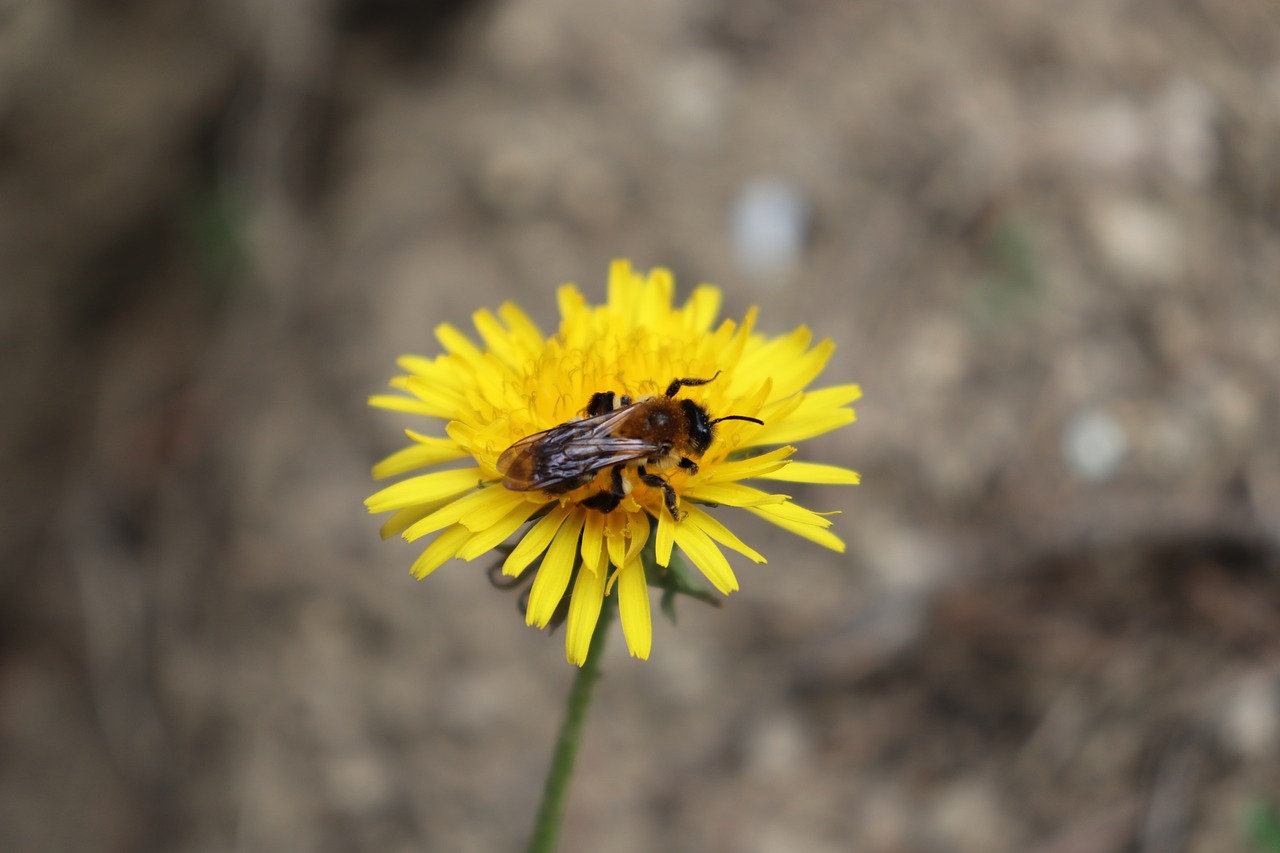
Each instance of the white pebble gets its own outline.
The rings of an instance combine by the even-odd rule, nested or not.
[[[759,179],[749,183],[741,189],[734,203],[730,220],[730,237],[735,260],[745,272],[763,279],[778,277],[797,265],[807,236],[810,217],[810,206],[804,194],[792,183],[778,179]]]
[[[1221,734],[1227,746],[1246,759],[1262,757],[1273,752],[1280,737],[1280,692],[1274,679],[1260,674],[1241,680],[1228,695],[1223,710],[1220,726]]]
[[[1099,409],[1091,409],[1075,415],[1067,424],[1062,437],[1061,452],[1065,463],[1072,472],[1083,479],[1094,482],[1103,482],[1113,477],[1126,457],[1128,450],[1128,436],[1121,424],[1108,413]]]

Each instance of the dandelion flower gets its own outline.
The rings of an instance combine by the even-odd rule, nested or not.
[[[473,314],[480,343],[446,322],[434,330],[444,353],[435,357],[403,356],[397,363],[404,372],[390,383],[400,394],[372,396],[370,405],[444,422],[442,435],[405,430],[411,443],[373,468],[375,479],[430,469],[380,490],[365,502],[371,513],[393,512],[381,529],[385,538],[399,533],[410,542],[435,535],[411,567],[421,579],[451,559],[476,560],[512,540],[501,569],[514,577],[537,565],[526,611],[527,623],[545,628],[568,591],[567,660],[582,665],[605,598],[616,587],[625,640],[633,657],[648,658],[652,640],[649,590],[642,553],[651,537],[657,566],[669,566],[676,548],[724,595],[739,588],[724,547],[760,564],[766,559],[723,523],[724,508],[738,508],[829,549],[844,551],[827,518],[768,488],[774,482],[857,484],[859,475],[842,467],[792,460],[796,443],[852,423],[859,386],[848,384],[807,391],[835,349],[829,339],[815,343],[805,326],[777,338],[756,333],[754,308],[738,323],[718,320],[721,292],[708,284],[696,288],[682,307],[673,306],[674,279],[664,268],[642,274],[618,260],[610,268],[607,302],[592,306],[572,284],[559,288],[560,330],[548,338],[512,303]],[[679,377],[711,380],[677,389],[676,397],[693,401],[713,419],[738,416],[714,425],[714,438],[701,456],[682,467],[663,459],[645,473],[642,459],[620,466],[621,493],[611,465],[553,491],[517,490],[504,483],[498,460],[507,449],[530,436],[584,417],[594,395],[610,391],[637,401],[660,396]]]

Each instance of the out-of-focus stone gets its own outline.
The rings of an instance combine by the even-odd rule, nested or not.
[[[1166,211],[1136,199],[1124,198],[1110,198],[1094,205],[1090,224],[1093,236],[1098,248],[1115,273],[1126,282],[1141,285],[1169,285],[1182,273],[1185,263],[1182,235],[1176,221]]]
[[[1127,433],[1119,421],[1107,412],[1100,409],[1090,409],[1078,413],[1069,420],[1064,430],[1061,443],[1062,458],[1067,467],[1079,478],[1093,482],[1104,482],[1114,477],[1128,452],[1129,441]]]
[[[802,190],[790,181],[776,178],[760,178],[743,185],[735,200],[730,215],[730,238],[735,260],[740,268],[757,279],[773,281],[799,265],[810,224],[810,204]]]

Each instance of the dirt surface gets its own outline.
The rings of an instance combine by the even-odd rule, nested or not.
[[[561,639],[525,628],[512,596],[491,590],[481,564],[450,564],[421,584],[407,575],[415,547],[380,540],[363,507],[372,462],[399,446],[403,419],[366,409],[402,352],[435,352],[431,328],[511,297],[551,328],[556,284],[571,280],[599,299],[609,258],[672,267],[682,287],[720,283],[730,317],[756,303],[769,333],[807,323],[839,345],[825,380],[864,384],[859,422],[806,452],[864,472],[859,489],[797,489],[805,505],[834,510],[849,553],[836,555],[730,519],[771,563],[737,566],[743,588],[719,610],[686,603],[678,627],[658,622],[652,661],[633,662],[615,637],[581,757],[562,849],[595,851],[1269,851],[1259,816],[1280,804],[1280,397],[1280,7],[1265,0],[1178,2],[785,3],[767,0],[637,3],[200,2],[20,0],[0,8],[0,461],[0,851],[498,851],[522,848],[570,678]]]

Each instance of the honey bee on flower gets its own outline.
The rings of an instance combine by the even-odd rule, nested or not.
[[[551,494],[562,494],[595,479],[597,472],[609,469],[609,487],[582,500],[580,505],[606,513],[614,510],[631,491],[630,481],[623,473],[633,466],[642,483],[662,490],[666,508],[676,522],[685,517],[677,508],[678,498],[674,488],[656,472],[674,465],[692,474],[699,470],[695,461],[709,449],[718,423],[729,420],[743,420],[763,426],[763,421],[749,416],[729,415],[712,419],[704,407],[690,399],[674,399],[682,387],[708,384],[712,379],[673,379],[664,394],[633,403],[628,395],[618,397],[611,391],[594,394],[586,409],[586,417],[531,435],[510,446],[498,459],[497,467],[507,488],[518,491],[541,490]]]
[[[717,321],[721,292],[712,286],[698,286],[683,307],[672,307],[674,281],[665,269],[641,275],[621,260],[610,269],[608,300],[591,306],[572,285],[559,289],[560,329],[548,338],[512,303],[473,315],[482,345],[445,323],[435,330],[445,353],[434,358],[406,356],[398,361],[405,373],[391,381],[400,394],[373,396],[371,405],[444,421],[443,436],[406,431],[412,443],[374,468],[379,479],[462,460],[462,466],[420,474],[383,489],[365,501],[371,512],[393,511],[381,532],[413,540],[436,534],[412,568],[422,578],[452,558],[475,560],[515,537],[502,571],[516,577],[540,559],[525,615],[530,625],[546,626],[571,584],[565,652],[571,663],[582,664],[605,596],[616,587],[624,635],[632,655],[647,659],[652,640],[648,583],[641,554],[652,532],[657,565],[668,566],[676,546],[721,594],[739,588],[722,546],[763,564],[765,560],[707,509],[736,507],[835,551],[845,548],[825,517],[745,480],[855,485],[858,474],[837,466],[795,461],[793,444],[851,423],[860,389],[853,384],[807,391],[835,349],[829,340],[814,344],[806,327],[772,339],[756,332],[754,308],[742,321]]]

